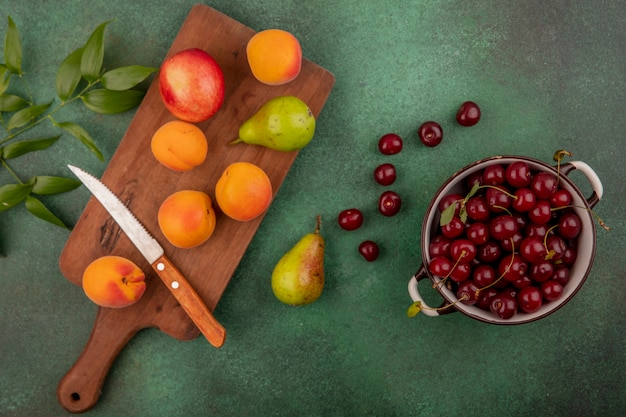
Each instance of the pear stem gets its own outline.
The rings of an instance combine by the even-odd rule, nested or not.
[[[240,138],[238,138],[228,143],[231,145],[234,145],[240,143],[241,143],[244,141]]]
[[[316,220],[316,224],[314,232],[316,234],[320,234],[321,220],[321,215],[317,215]]]

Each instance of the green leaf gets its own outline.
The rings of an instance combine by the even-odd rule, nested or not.
[[[55,125],[71,134],[73,136],[81,141],[85,145],[102,161],[104,160],[104,157],[87,131],[76,123],[67,121],[69,122],[58,122],[54,123]]]
[[[4,63],[10,72],[18,75],[22,74],[21,64],[22,58],[22,49],[18,30],[14,22],[10,16],[8,16],[8,25],[5,37],[4,50]]]
[[[16,95],[6,94],[2,94],[0,97],[0,111],[5,112],[12,112],[20,110],[28,106],[30,103],[29,101],[21,97]]]
[[[40,105],[33,105],[23,109],[15,113],[9,120],[7,126],[7,130],[11,130],[25,125],[44,113],[50,106],[52,102]]]
[[[9,85],[10,80],[10,76],[11,74],[8,68],[4,64],[0,64],[0,94],[2,94],[5,92]]]
[[[480,188],[480,183],[476,182],[475,182],[470,191],[466,196],[464,201],[468,201],[471,197],[475,195],[476,193]]]
[[[26,198],[30,192],[32,188],[32,184],[7,184],[9,185],[0,186],[0,212],[4,211],[18,204]]]
[[[26,197],[25,205],[28,211],[32,214],[41,219],[49,222],[60,227],[68,229],[71,229],[67,226],[46,207],[41,201],[31,195]]]
[[[27,153],[35,151],[43,150],[47,148],[56,142],[60,137],[60,135],[54,137],[41,139],[23,141],[19,142],[15,142],[7,145],[2,148],[2,152],[1,154],[4,159],[8,159],[15,158]]]
[[[57,194],[70,191],[76,188],[82,184],[80,181],[72,178],[53,176],[37,176],[30,179],[28,182],[33,184],[31,193],[42,195]]]
[[[407,317],[411,318],[415,316],[422,310],[422,306],[420,301],[416,301],[408,308],[406,313]]]
[[[456,204],[451,204],[442,211],[440,219],[440,226],[444,226],[451,222],[454,216],[456,208]]]
[[[154,68],[137,65],[131,65],[129,66],[121,67],[107,72],[103,74],[100,80],[105,89],[119,91],[127,90],[135,86],[147,78],[151,74],[159,70]]]
[[[104,47],[103,42],[105,26],[111,21],[107,21],[99,25],[94,31],[84,46],[81,59],[80,70],[83,77],[90,82],[95,82],[99,77],[103,62],[104,52]]]
[[[60,65],[56,75],[56,92],[59,98],[63,101],[67,100],[73,94],[81,79],[81,60],[83,52],[83,48],[79,48],[66,57]]]
[[[140,104],[145,92],[136,90],[115,91],[103,89],[97,89],[88,92],[83,96],[81,97],[86,107],[95,112],[103,114],[114,114],[123,112],[131,109]]]

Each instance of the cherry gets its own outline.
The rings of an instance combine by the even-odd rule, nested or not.
[[[552,276],[551,275],[551,279],[557,282],[563,286],[564,286],[569,282],[570,278],[570,269],[566,266],[562,265],[556,267]]]
[[[515,188],[523,188],[528,187],[531,181],[532,177],[531,169],[527,163],[523,161],[517,161],[512,163],[506,168],[505,177],[508,184]]]
[[[521,289],[517,296],[518,304],[521,310],[527,313],[533,313],[537,311],[541,308],[542,304],[542,293],[537,287],[533,286],[528,286]]]
[[[358,208],[352,208],[341,211],[338,216],[338,224],[345,230],[351,231],[357,229],[362,226],[363,220],[363,214]]]
[[[438,256],[440,257],[435,257],[430,260],[428,267],[430,273],[441,278],[448,276],[452,270],[454,264],[446,257]]]
[[[563,291],[563,287],[560,283],[555,280],[547,280],[541,284],[540,288],[543,298],[549,301],[555,301],[559,299],[562,295]]]
[[[440,144],[442,140],[443,136],[443,132],[441,126],[437,122],[433,121],[428,121],[419,126],[418,132],[418,136],[424,145],[430,147],[434,147]]]
[[[474,243],[467,239],[457,239],[452,242],[450,248],[450,255],[453,261],[457,262],[460,264],[466,264],[472,261],[475,257],[477,253],[477,249]]]
[[[373,262],[378,258],[379,254],[379,247],[375,242],[370,240],[366,240],[360,244],[358,250],[361,255],[369,262]]]
[[[399,153],[403,147],[403,143],[402,138],[398,135],[394,133],[389,133],[380,137],[378,144],[379,151],[383,154],[387,155],[391,155]]]
[[[477,256],[480,261],[487,263],[491,263],[495,261],[500,258],[502,252],[500,245],[493,241],[489,241],[478,248]]]
[[[471,273],[471,267],[467,264],[459,264],[454,265],[452,270],[450,271],[449,278],[456,282],[462,282],[468,279]]]
[[[526,275],[522,276],[524,277],[519,278],[513,282],[513,286],[518,289],[522,289],[531,285],[534,282]]]
[[[480,308],[484,310],[490,310],[490,305],[492,298],[498,294],[498,290],[492,287],[480,290],[477,301],[475,305]]]
[[[530,187],[534,192],[539,199],[548,199],[556,192],[558,184],[558,180],[556,176],[548,172],[543,171],[536,174],[533,178],[531,182]]]
[[[509,252],[517,251],[524,237],[523,234],[517,231],[510,237],[499,242],[500,245],[504,251]]]
[[[539,200],[532,209],[528,212],[528,216],[531,221],[536,224],[547,224],[551,220],[552,216],[551,208],[550,203],[546,200]]]
[[[452,239],[457,237],[464,233],[465,229],[465,225],[461,219],[457,216],[453,216],[450,222],[441,227],[441,231],[443,235],[447,237]]]
[[[377,183],[381,185],[387,186],[393,184],[396,179],[396,170],[394,165],[389,163],[383,163],[376,168],[374,172],[374,178]]]
[[[554,235],[549,235],[546,240],[546,245],[547,249],[550,254],[551,258],[550,259],[554,261],[561,259],[564,255],[567,248],[565,241],[561,237]]]
[[[492,284],[496,279],[496,272],[494,268],[490,265],[486,264],[480,264],[473,270],[472,274],[472,278],[475,283],[481,288],[486,287]]]
[[[511,238],[517,231],[517,224],[513,216],[506,214],[494,217],[489,224],[489,228],[490,236],[495,239],[500,241]]]
[[[396,192],[392,191],[385,191],[380,195],[378,207],[381,214],[385,216],[393,216],[398,213],[401,207],[401,198]]]
[[[543,260],[539,262],[531,265],[529,276],[533,281],[538,282],[543,282],[552,277],[554,273],[554,268],[553,263],[547,260]]]
[[[513,209],[519,212],[527,212],[531,210],[535,205],[536,197],[533,191],[528,188],[518,188],[513,194],[516,198],[512,201],[511,205]]]
[[[470,219],[478,221],[486,221],[490,216],[490,212],[485,199],[483,196],[472,196],[467,202],[465,206],[467,215]]]
[[[476,184],[481,185],[482,185],[482,171],[476,171],[469,174],[465,181],[468,189],[472,189]]]
[[[482,183],[486,185],[502,185],[505,181],[505,167],[499,164],[494,164],[488,166],[483,170]]]
[[[448,238],[442,235],[437,235],[430,241],[429,248],[429,254],[431,258],[439,256],[449,257],[450,251],[451,239]]]
[[[508,191],[504,187],[500,186],[501,187],[492,187],[488,188],[485,194],[486,199],[486,203],[490,211],[496,213],[502,212],[509,208],[511,204],[512,198],[508,195]]]
[[[582,223],[578,215],[572,212],[564,214],[560,217],[557,230],[559,235],[566,239],[573,239],[579,235],[582,225]]]
[[[525,227],[525,231],[524,231],[526,236],[538,236],[543,238],[548,232],[548,227],[544,224],[540,225],[532,223],[530,223]]]
[[[518,279],[526,275],[528,269],[528,265],[526,261],[519,255],[514,253],[515,254],[508,254],[503,257],[498,265],[498,269],[497,269],[499,276],[503,276],[504,279],[510,282],[513,282]]]
[[[534,264],[544,261],[547,254],[547,251],[541,238],[533,236],[534,237],[527,237],[523,239],[520,245],[520,253],[523,258],[530,263],[534,263]]]
[[[464,280],[458,287],[456,293],[457,298],[464,304],[469,305],[474,305],[478,301],[479,287],[471,280]]]
[[[488,226],[484,223],[480,222],[475,222],[471,224],[466,228],[466,235],[468,239],[476,245],[481,245],[487,242],[490,238]]]
[[[461,125],[468,127],[477,124],[480,119],[481,115],[481,111],[479,107],[475,102],[471,101],[465,101],[460,107],[457,112],[456,117],[457,122]]]
[[[563,189],[559,189],[550,197],[549,201],[552,208],[561,208],[570,205],[572,199],[571,194],[567,190]]]
[[[571,246],[568,246],[564,252],[562,258],[560,259],[564,265],[570,266],[574,263],[577,258],[577,249]]]
[[[509,319],[515,315],[518,307],[516,299],[509,293],[505,292],[502,292],[497,294],[490,299],[490,304],[489,306],[491,311],[502,319]]]
[[[459,215],[461,205],[460,202],[465,198],[461,194],[455,193],[451,193],[453,194],[448,194],[441,199],[438,204],[438,209],[442,212],[448,207],[453,204],[456,204],[455,208],[454,215]]]

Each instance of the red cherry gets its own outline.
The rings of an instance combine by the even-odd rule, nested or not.
[[[378,184],[386,186],[390,185],[394,183],[396,179],[396,170],[394,165],[389,163],[383,163],[376,168],[374,172],[374,176],[375,180]]]
[[[542,296],[541,292],[537,287],[533,286],[528,286],[521,289],[517,296],[519,306],[521,310],[527,313],[533,313],[540,309],[542,305]]]
[[[431,121],[427,121],[420,126],[418,130],[418,135],[423,144],[429,147],[434,147],[441,143],[443,136],[443,131],[441,127],[437,122]]]
[[[393,216],[398,213],[401,207],[401,198],[396,192],[392,191],[385,191],[380,195],[379,202],[379,212],[385,216]]]
[[[363,214],[358,208],[352,208],[341,211],[338,216],[338,224],[345,230],[351,231],[358,229],[362,225],[363,221]]]
[[[373,262],[378,258],[379,254],[379,247],[374,241],[368,240],[360,244],[358,249],[360,254],[369,262]]]
[[[389,133],[384,135],[379,139],[378,146],[379,150],[382,154],[389,155],[397,154],[401,151],[403,146],[403,142],[400,136],[394,133]]]
[[[477,124],[480,119],[481,115],[481,111],[479,107],[475,102],[471,101],[465,101],[460,107],[457,112],[456,117],[457,122],[461,125],[468,127]]]

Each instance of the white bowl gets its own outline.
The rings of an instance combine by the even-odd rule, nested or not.
[[[559,171],[561,186],[570,192],[575,213],[579,216],[582,222],[581,231],[577,238],[577,257],[570,269],[570,279],[563,289],[563,293],[559,300],[544,303],[540,309],[533,313],[518,312],[511,319],[503,319],[489,311],[459,302],[454,292],[442,285],[434,285],[444,299],[442,305],[455,304],[443,310],[434,310],[426,304],[418,289],[418,282],[428,276],[433,284],[438,284],[442,279],[429,273],[426,267],[430,262],[429,245],[439,225],[440,215],[438,204],[443,197],[451,193],[467,194],[465,180],[472,174],[483,169],[488,165],[497,164],[507,165],[517,161],[525,161],[533,171],[545,171],[557,174],[557,168],[535,159],[521,156],[495,156],[477,161],[456,172],[442,186],[431,201],[422,225],[421,238],[422,264],[417,273],[409,280],[408,289],[410,296],[414,302],[419,301],[423,305],[422,314],[434,317],[450,312],[459,311],[467,316],[487,323],[509,325],[531,322],[550,315],[568,302],[578,291],[585,281],[591,269],[595,257],[596,237],[595,223],[590,209],[602,198],[603,188],[598,175],[585,162],[575,161],[561,164]],[[574,170],[578,170],[584,174],[591,184],[592,194],[589,198],[585,198],[579,189],[567,175]]]

